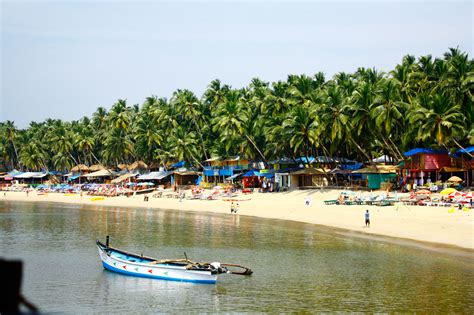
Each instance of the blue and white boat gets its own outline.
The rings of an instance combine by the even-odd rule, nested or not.
[[[166,280],[216,284],[218,274],[252,275],[252,269],[243,266],[232,264],[222,264],[217,262],[209,263],[200,263],[191,261],[187,259],[166,259],[160,260],[153,258],[135,254],[114,248],[109,246],[109,237],[107,236],[106,241],[106,245],[97,240],[97,245],[104,269],[126,275]]]

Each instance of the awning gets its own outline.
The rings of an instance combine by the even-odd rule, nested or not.
[[[158,171],[156,172],[151,172],[147,174],[140,175],[137,179],[140,180],[160,180],[174,173],[171,171],[164,171],[160,172]]]
[[[247,172],[242,176],[244,177],[248,177],[257,176],[255,177],[261,176],[259,171],[255,170],[252,170]]]
[[[137,175],[139,174],[137,173],[126,173],[112,180],[111,183],[119,183],[124,181],[128,179]]]

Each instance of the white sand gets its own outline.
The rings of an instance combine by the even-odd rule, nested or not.
[[[383,207],[355,205],[324,205],[324,200],[336,199],[340,192],[335,190],[308,190],[300,191],[273,193],[252,193],[238,198],[252,198],[247,201],[240,201],[238,215],[243,215],[296,221],[322,225],[366,233],[456,246],[469,249],[474,249],[474,210],[466,211],[455,210],[453,214],[447,212],[451,208],[443,207],[406,206],[401,204]],[[25,192],[7,192],[5,197],[0,191],[0,200],[59,202],[135,208],[140,207],[163,209],[202,211],[220,213],[230,213],[230,202],[221,200],[185,200],[181,202],[177,199],[165,198],[153,198],[149,194],[149,201],[144,203],[143,196],[105,198],[105,200],[91,201],[91,196],[68,195],[52,193],[45,195],[38,195],[34,192],[30,192],[28,198]],[[371,228],[366,228],[364,222],[364,213],[368,208],[371,218]],[[305,198],[311,198],[310,207],[305,204]]]

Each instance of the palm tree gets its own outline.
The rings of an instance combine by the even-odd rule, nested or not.
[[[40,142],[32,141],[23,146],[20,152],[20,157],[21,163],[31,170],[39,170],[43,168],[48,170],[48,168],[45,162],[47,155],[45,151]]]
[[[8,142],[9,141],[13,147],[15,155],[15,159],[11,159],[14,165],[15,161],[19,162],[18,153],[15,142],[17,137],[17,130],[15,126],[14,127],[14,122],[8,120],[4,123],[3,124],[4,134]]]
[[[197,145],[197,141],[196,136],[194,132],[186,132],[183,127],[179,126],[172,133],[169,138],[170,146],[170,153],[174,158],[178,160],[193,161],[203,167],[200,161],[197,157],[198,152]]]
[[[184,119],[186,120],[185,125],[191,124],[196,128],[194,128],[200,138],[201,146],[203,155],[207,159],[208,157],[204,142],[202,129],[203,129],[205,125],[201,102],[198,99],[191,91],[187,90],[177,90],[173,95],[171,102],[177,109],[178,113],[182,114]]]
[[[281,130],[283,134],[282,138],[288,140],[291,147],[296,156],[301,156],[300,151],[306,158],[308,164],[313,146],[318,146],[319,142],[320,128],[315,116],[315,111],[303,105],[296,105],[283,122]]]
[[[410,117],[411,124],[418,126],[417,139],[424,141],[432,138],[436,139],[438,145],[446,146],[454,135],[462,133],[466,130],[465,125],[465,118],[460,111],[460,105],[455,105],[451,98],[444,94],[436,94],[432,96],[424,97],[420,97],[420,105],[412,110]]]

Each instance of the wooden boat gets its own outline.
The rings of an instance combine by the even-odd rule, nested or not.
[[[166,280],[190,282],[203,283],[216,283],[218,274],[226,274],[249,275],[253,273],[251,269],[246,267],[234,264],[222,264],[217,262],[209,263],[200,263],[191,261],[187,259],[170,259],[158,260],[154,258],[135,254],[114,248],[109,245],[109,238],[107,235],[106,240],[106,245],[97,240],[96,243],[98,247],[100,257],[104,268],[111,271],[126,275]]]

